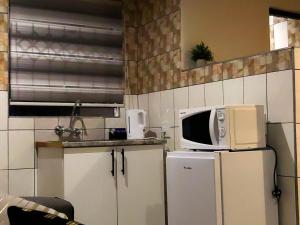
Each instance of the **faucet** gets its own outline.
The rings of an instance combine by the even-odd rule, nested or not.
[[[80,109],[81,105],[82,105],[80,100],[76,100],[78,101],[75,101],[70,119],[69,127],[67,128],[66,128],[63,126],[58,125],[60,126],[55,127],[55,133],[62,139],[69,141],[80,141],[81,139],[80,135],[82,134],[82,130],[83,128],[83,133],[86,137],[87,134],[86,127],[82,117],[80,117]],[[76,128],[75,129],[75,125],[77,121],[80,121],[81,123],[82,129]],[[63,135],[66,133],[70,134],[66,137]]]

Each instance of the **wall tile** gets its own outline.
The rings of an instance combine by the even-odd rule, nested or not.
[[[12,130],[33,130],[34,128],[34,118],[15,117],[10,117],[9,120],[9,129]]]
[[[275,49],[287,48],[288,46],[288,26],[287,21],[275,24],[274,25],[274,37]]]
[[[224,80],[223,84],[224,96],[224,104],[228,105],[233,104],[243,104],[243,98],[244,100],[243,93],[243,85],[244,79],[242,78],[238,78],[236,79]]]
[[[9,12],[8,11],[8,0],[0,0],[0,12],[5,13]]]
[[[161,104],[161,92],[155,92],[149,94],[149,119],[150,127],[160,127],[161,125],[161,112],[160,108]]]
[[[142,61],[138,62],[138,93],[141,94],[145,94],[149,92],[149,77],[148,64],[148,60],[144,60],[146,61]]]
[[[161,92],[161,126],[163,129],[167,129],[174,126],[175,125],[174,114],[174,90],[167,90]]]
[[[218,81],[218,82],[209,83],[205,84],[205,102],[207,106],[219,105],[223,105],[223,83],[222,81]]]
[[[296,119],[296,123],[300,123],[300,70],[296,70],[294,71],[295,73],[295,109]]]
[[[33,131],[35,132],[34,136],[35,134],[35,142],[50,141],[58,141],[59,139],[59,137],[55,134],[54,129],[50,130],[37,130]]]
[[[9,131],[9,168],[11,169],[30,168],[34,168],[34,154],[35,150],[34,145],[34,131]]]
[[[295,46],[300,47],[300,20],[289,19],[288,22],[288,41],[289,47],[293,47]]]
[[[173,151],[175,150],[175,128],[169,128],[165,130],[161,130],[163,131],[167,132],[166,133],[167,140],[166,147],[168,150]]]
[[[8,194],[8,181],[9,177],[8,174],[8,170],[0,170],[0,193]]]
[[[58,117],[38,117],[33,120],[35,120],[34,124],[35,122],[35,129],[44,130],[42,129],[47,129],[54,130],[54,128],[58,125],[59,121],[58,123]]]
[[[205,86],[204,84],[201,84],[199,85],[190,86],[189,89],[189,108],[193,108],[205,106],[204,85]]]
[[[149,63],[149,67],[148,72],[149,70],[148,77],[148,91],[151,92],[160,91],[160,83],[161,79],[160,72],[161,74],[160,67],[160,56],[155,56],[157,57],[150,58],[148,62]]]
[[[175,130],[175,151],[182,151],[183,149],[181,147],[181,129],[178,127],[176,127]]]
[[[296,206],[296,195],[295,186],[296,178],[284,177],[278,177],[278,183],[280,187],[282,190],[282,195],[279,204],[279,224],[286,225],[297,225]]]
[[[136,48],[138,47],[137,44],[138,42],[137,37],[137,28],[133,27],[125,27],[125,32],[124,30],[125,35],[124,39],[125,43],[125,60],[137,60],[138,49]]]
[[[182,71],[182,72],[175,74],[174,79],[174,87],[177,88],[184,87],[188,86],[189,82],[189,71]]]
[[[6,131],[0,131],[0,170],[7,169],[8,169],[8,132]]]
[[[127,61],[125,62],[126,70],[125,68],[126,86],[126,94],[137,94],[139,90],[138,89],[138,73],[137,75],[138,70],[138,66],[136,62],[137,61]]]
[[[300,48],[295,48],[294,52],[294,56],[295,68],[299,70],[300,70]]]
[[[205,80],[205,72],[204,67],[200,68],[193,69],[189,71],[188,72],[188,82],[191,87],[191,85],[204,84]]]
[[[103,128],[101,129],[105,128],[105,119],[102,117],[84,117],[84,122],[87,129],[96,129]]]
[[[175,126],[179,126],[179,110],[188,108],[189,103],[188,96],[188,87],[186,87],[182,88],[174,89],[174,103],[175,121]]]
[[[160,64],[161,70],[161,90],[165,90],[172,89],[173,87],[173,70],[171,70],[171,52],[170,54],[169,52],[162,55],[161,56],[161,66]]]
[[[224,80],[229,79],[235,78],[242,77],[244,73],[243,60],[244,59],[236,59],[238,60],[234,60],[226,62],[223,65],[223,78]]]
[[[8,32],[8,15],[6,14],[0,14],[0,32]]]
[[[285,50],[273,51],[267,54],[267,71],[268,73],[276,71],[287,70],[292,69],[292,53],[291,49],[283,49]]]
[[[267,54],[262,54],[264,55],[258,55],[250,57],[245,58],[244,61],[244,76],[248,76],[260,74],[263,74],[267,72],[266,55]]]
[[[278,122],[293,122],[293,94],[293,74],[292,70],[285,71],[275,72],[267,74],[267,89],[268,111],[268,120],[273,123]]]
[[[146,113],[146,123],[149,128],[149,94],[143,94],[138,96],[138,101],[139,109],[143,109]]]
[[[296,153],[297,157],[297,177],[300,177],[300,124],[296,124],[296,147],[297,155]]]
[[[34,196],[34,169],[24,169],[22,170],[9,170],[9,193],[10,195],[21,196]]]
[[[8,92],[0,91],[0,130],[8,130]]]
[[[126,26],[137,26],[137,12],[136,14],[137,9],[137,5],[135,0],[125,0],[127,1],[123,1],[123,14],[124,22]]]
[[[7,53],[2,53],[4,52],[0,53],[0,91],[2,90],[7,91],[8,89],[8,57]]]
[[[169,15],[170,24],[171,30],[172,40],[172,44],[171,48],[172,50],[180,48],[180,40],[181,36],[180,32],[181,24],[181,11],[179,10]]]
[[[120,108],[120,117],[118,118],[105,118],[105,128],[126,128],[126,113],[125,108]]]
[[[205,83],[213,82],[217,81],[221,81],[223,78],[223,63],[216,63],[214,64],[210,64],[206,66],[205,67]]]
[[[8,45],[9,47],[8,42],[9,44],[8,39],[8,33],[4,32],[0,32],[0,51],[8,51]]]
[[[264,109],[267,118],[267,101],[266,78],[266,74],[260,74],[262,75],[249,76],[244,78],[244,103],[247,104],[251,104],[264,105]]]
[[[296,176],[295,171],[295,165],[296,167],[295,159],[294,128],[294,127],[293,123],[286,123],[282,124],[279,123],[275,124],[268,124],[267,127],[268,128],[267,133],[267,143],[276,149],[278,156],[278,174],[284,176]]]
[[[138,95],[126,95],[124,96],[125,108],[128,109],[137,109],[138,107]]]
[[[84,141],[91,140],[105,140],[105,129],[88,129],[87,131],[87,135],[83,135],[83,139]],[[125,126],[124,128],[126,128]]]

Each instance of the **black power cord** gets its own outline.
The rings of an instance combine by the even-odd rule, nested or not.
[[[273,197],[277,199],[279,202],[282,192],[277,183],[277,177],[276,173],[277,169],[277,163],[278,159],[277,152],[274,147],[273,147],[269,145],[266,146],[271,149],[274,153],[275,157],[275,162],[273,174],[274,190],[272,192]]]

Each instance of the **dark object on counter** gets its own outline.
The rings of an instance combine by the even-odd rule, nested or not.
[[[31,201],[47,207],[50,208],[54,209],[59,212],[66,214],[67,216],[70,220],[74,220],[74,209],[73,205],[69,202],[65,200],[55,197],[22,197],[25,199],[29,201]]]
[[[67,225],[69,224],[80,225],[80,223],[75,222],[71,220],[63,219],[53,214],[49,214],[44,212],[34,210],[19,208],[21,207],[12,206],[7,209],[9,220],[11,225],[25,225],[23,224],[31,225],[35,225],[33,224],[40,225]]]
[[[127,133],[125,128],[117,128],[113,129],[110,129],[109,134],[109,140],[126,140],[127,138]]]

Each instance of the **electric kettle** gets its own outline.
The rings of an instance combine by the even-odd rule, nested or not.
[[[144,133],[146,121],[146,112],[143,110],[138,109],[135,109],[131,110],[127,110],[126,113],[127,134],[127,139],[143,139],[144,137]]]

